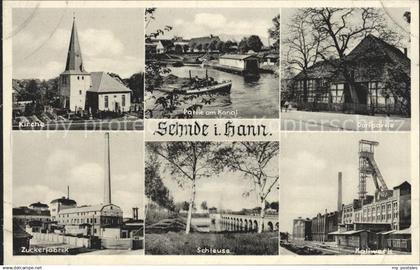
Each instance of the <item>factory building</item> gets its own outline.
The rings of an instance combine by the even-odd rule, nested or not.
[[[328,213],[326,209],[324,214],[318,213],[316,217],[312,218],[311,226],[312,240],[317,241],[324,242],[333,240],[333,237],[328,234],[335,231],[336,231],[338,227],[338,222],[339,212],[336,211]]]
[[[348,204],[342,204],[342,173],[338,173],[338,185],[337,210],[328,213],[326,209],[324,214],[319,214],[310,220],[311,226],[302,226],[307,219],[300,218],[293,220],[293,237],[299,239],[303,236],[308,240],[323,242],[329,242],[341,248],[354,249],[367,249],[376,250],[389,249],[407,252],[411,252],[411,186],[409,182],[405,181],[391,190],[387,187],[374,157],[374,148],[379,143],[370,141],[363,140],[359,141],[359,189],[358,193],[359,197]],[[372,178],[376,189],[374,195],[368,195],[366,188],[366,182],[368,178]]]
[[[70,199],[69,191],[69,187],[67,187],[67,197],[63,197],[55,199],[50,202],[51,220],[53,221],[57,221],[58,217],[58,213],[62,210],[66,209],[71,208],[77,207],[77,204],[75,200]]]
[[[307,218],[308,219],[304,219],[300,217],[298,218],[293,220],[293,231],[292,235],[293,239],[298,240],[312,240],[311,226],[312,224],[311,220]]]
[[[102,237],[107,227],[108,228],[117,228],[123,224],[123,213],[120,207],[113,204],[99,204],[101,205],[83,206],[61,210],[58,214],[58,225],[63,225],[65,229],[65,233],[74,235],[97,236]]]

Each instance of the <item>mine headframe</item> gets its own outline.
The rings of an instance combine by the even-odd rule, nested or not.
[[[377,164],[374,158],[374,147],[380,144],[376,141],[360,140],[359,143],[359,191],[358,193],[360,201],[366,199],[367,194],[366,185],[366,178],[371,177],[375,186],[375,199],[378,200],[385,199],[392,196],[392,190],[389,190],[385,182]]]

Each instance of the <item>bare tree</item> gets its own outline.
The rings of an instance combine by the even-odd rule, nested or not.
[[[287,49],[285,50],[286,56],[285,58],[290,68],[302,73],[304,77],[303,84],[303,101],[307,102],[307,72],[308,68],[315,64],[318,60],[321,38],[314,33],[311,28],[311,22],[306,10],[299,10],[288,25],[288,34],[283,43]]]
[[[147,144],[148,151],[155,154],[165,161],[166,167],[174,177],[180,187],[184,188],[185,184],[190,187],[190,192],[189,205],[186,228],[186,233],[189,234],[191,227],[191,220],[195,199],[197,181],[203,178],[211,176],[218,173],[218,166],[211,160],[214,158],[212,148],[216,145],[210,142],[152,142]]]
[[[243,195],[248,196],[253,192],[255,192],[257,201],[261,208],[260,213],[261,225],[258,229],[259,234],[263,230],[262,226],[265,215],[265,207],[267,196],[271,193],[273,189],[278,189],[278,183],[279,177],[277,168],[278,162],[279,142],[235,142],[230,145],[221,147],[216,152],[216,157],[212,160],[220,167],[228,168],[232,171],[238,171],[243,173],[245,177],[251,180],[252,187],[253,188]]]
[[[353,103],[359,103],[359,98],[357,94],[354,80],[347,62],[345,60],[346,55],[355,43],[370,34],[373,34],[382,39],[390,43],[396,44],[401,40],[401,36],[397,33],[388,28],[385,20],[385,16],[380,9],[370,8],[309,8],[304,10],[310,19],[312,24],[312,30],[320,41],[320,49],[317,54],[324,60],[328,61],[339,70],[343,75],[349,88],[349,92]],[[341,61],[334,62],[330,60],[331,54]]]

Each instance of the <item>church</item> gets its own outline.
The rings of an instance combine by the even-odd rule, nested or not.
[[[130,111],[132,90],[128,88],[119,80],[102,71],[100,72],[87,72],[84,67],[82,57],[81,49],[77,31],[75,18],[73,18],[73,23],[71,33],[70,41],[65,69],[60,75],[59,85],[60,97],[60,101],[62,108],[66,109],[73,112],[79,112],[88,111],[91,113],[106,112],[104,111],[119,113]]]

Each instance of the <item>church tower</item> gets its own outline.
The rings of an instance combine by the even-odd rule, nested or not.
[[[75,17],[73,17],[73,22],[65,70],[60,75],[60,80],[59,84],[62,107],[74,111],[84,110],[86,101],[86,92],[91,86],[91,75],[84,69],[81,50],[77,30]]]

